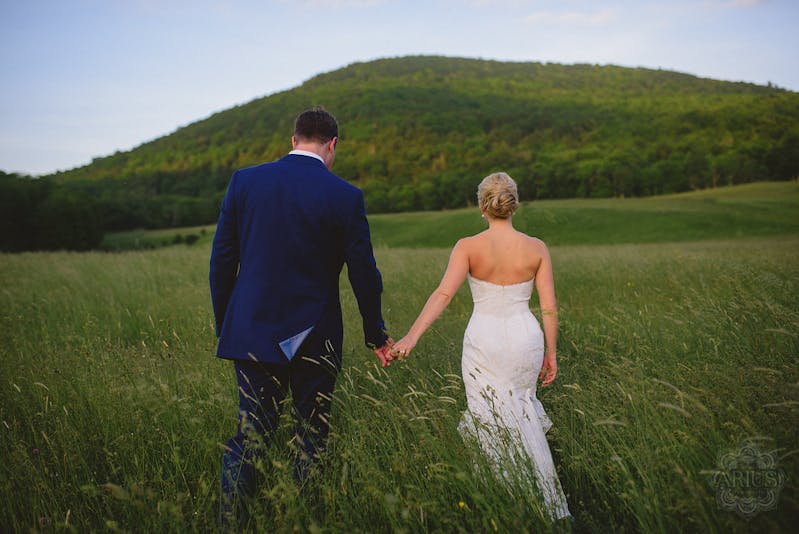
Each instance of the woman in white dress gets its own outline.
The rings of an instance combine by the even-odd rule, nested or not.
[[[555,519],[571,516],[555,470],[545,433],[552,425],[536,395],[537,378],[543,378],[542,387],[548,386],[557,375],[556,344],[558,324],[552,267],[548,249],[542,241],[515,230],[512,224],[512,216],[518,206],[517,185],[509,175],[500,172],[487,176],[478,186],[478,203],[489,228],[479,234],[459,240],[453,248],[445,274],[406,336],[393,345],[393,354],[400,359],[409,356],[421,336],[447,306],[463,282],[468,277],[474,303],[474,310],[464,335],[462,361],[462,371],[468,407],[460,426],[461,431],[477,439],[499,477],[509,483],[519,471],[518,457],[528,457],[534,468],[537,487],[544,499],[547,512]],[[534,284],[538,293],[543,322],[543,332],[528,306]]]

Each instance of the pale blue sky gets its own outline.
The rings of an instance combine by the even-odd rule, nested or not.
[[[570,0],[272,0],[0,0],[0,170],[39,174],[82,165],[96,157],[131,148],[231,106],[298,85],[313,76],[358,61],[413,54],[430,54],[524,61],[610,64],[670,69],[713,78],[775,84],[799,91],[799,0],[658,0],[654,1]]]

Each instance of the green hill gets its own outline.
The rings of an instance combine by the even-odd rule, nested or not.
[[[89,165],[48,177],[75,194],[95,201],[105,229],[199,225],[214,221],[231,172],[236,168],[278,158],[288,151],[293,119],[300,110],[320,103],[335,114],[341,125],[341,143],[334,171],[363,188],[370,213],[464,207],[473,202],[475,182],[493,170],[504,169],[517,179],[523,199],[583,197],[643,196],[764,180],[786,180],[799,175],[799,94],[777,88],[704,79],[675,72],[610,66],[521,63],[424,56],[384,59],[356,64],[312,78],[297,88],[267,96],[216,114],[132,150],[96,159]]]

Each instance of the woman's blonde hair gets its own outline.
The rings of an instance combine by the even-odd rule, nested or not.
[[[496,172],[485,177],[481,182],[478,187],[477,193],[478,203],[481,209],[494,218],[503,219],[509,218],[517,210],[519,203],[519,197],[516,183],[506,172]]]

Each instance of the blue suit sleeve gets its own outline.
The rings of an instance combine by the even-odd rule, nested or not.
[[[381,311],[382,278],[375,261],[365,209],[363,195],[359,189],[352,217],[347,228],[345,258],[347,264],[349,280],[356,298],[363,321],[364,336],[366,345],[371,348],[376,348],[385,344],[387,337]]]
[[[237,222],[235,187],[236,174],[234,173],[222,204],[216,231],[214,236],[210,261],[209,281],[216,328],[216,336],[220,335],[227,307],[237,278],[240,256]]]

